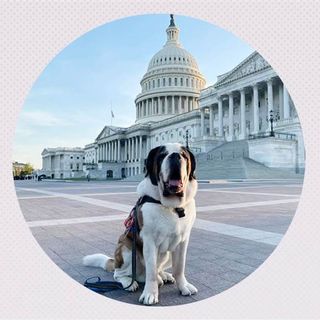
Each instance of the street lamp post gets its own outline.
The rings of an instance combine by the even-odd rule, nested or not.
[[[182,137],[185,139],[186,143],[186,148],[189,149],[189,138],[191,138],[191,134],[189,134],[189,129],[187,129],[185,135]]]
[[[276,113],[275,114],[273,110],[270,110],[269,117],[267,115],[266,120],[268,122],[270,122],[271,128],[270,132],[270,136],[273,137],[275,136],[274,131],[274,122],[276,122],[280,119],[279,112]]]

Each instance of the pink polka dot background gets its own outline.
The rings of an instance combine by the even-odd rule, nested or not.
[[[0,1],[0,47],[0,98],[1,106],[0,127],[1,131],[0,184],[0,269],[0,317],[5,318],[143,318],[187,319],[192,318],[294,318],[319,318],[320,271],[320,198],[319,194],[320,176],[320,113],[319,109],[320,75],[320,7],[318,1],[167,1],[28,1],[4,1]],[[272,255],[259,269],[237,285],[214,297],[192,304],[174,307],[150,308],[125,304],[99,296],[84,288],[64,273],[47,257],[31,234],[20,211],[16,197],[11,172],[12,146],[17,118],[32,84],[55,55],[82,34],[104,23],[128,16],[152,13],[171,13],[189,16],[207,21],[232,32],[261,53],[273,67],[285,83],[295,103],[302,125],[306,149],[306,174],[302,196],[297,212],[291,225],[283,240]]]

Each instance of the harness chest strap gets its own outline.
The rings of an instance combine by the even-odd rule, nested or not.
[[[140,197],[138,201],[137,202],[136,207],[139,206],[140,206],[147,202],[151,203],[162,204],[159,200],[157,200],[147,195]],[[184,208],[176,208],[174,209],[178,215],[179,218],[181,218],[185,216]]]

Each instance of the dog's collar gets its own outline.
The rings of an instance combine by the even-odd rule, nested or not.
[[[155,199],[147,195],[143,195],[145,196],[140,197],[137,202],[136,206],[140,206],[147,202],[152,203],[160,204],[162,205],[161,201]],[[178,208],[174,208],[174,209],[177,214],[179,218],[181,218],[185,216],[184,208],[180,207]]]

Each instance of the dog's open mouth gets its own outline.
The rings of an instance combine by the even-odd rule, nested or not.
[[[167,191],[171,194],[178,194],[182,192],[183,190],[183,183],[181,179],[170,179],[165,183],[165,187]]]

